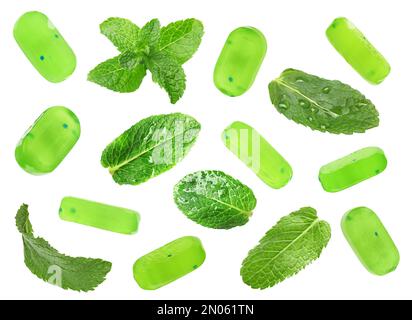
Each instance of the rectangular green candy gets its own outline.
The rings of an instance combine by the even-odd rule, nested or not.
[[[356,26],[351,23],[347,18],[336,18],[326,32],[328,38],[330,42],[343,57],[362,77],[373,84],[379,84],[389,75],[391,68],[389,64],[382,54],[373,46]]]
[[[61,82],[68,78],[74,71],[76,67],[76,57],[73,51],[59,32],[46,15],[39,12],[26,12],[16,23],[14,29],[14,37],[23,52],[31,63],[44,78],[49,81],[55,83]]]
[[[62,200],[59,213],[60,218],[65,221],[72,222],[105,230],[128,235],[135,234],[138,230],[140,219],[140,215],[136,212],[131,210],[99,203],[72,197],[67,197]]]
[[[382,173],[387,168],[387,159],[382,149],[375,147],[367,147],[369,148],[362,149],[347,156],[324,166],[320,170],[319,175],[319,179],[325,191],[330,192],[338,192],[351,187],[359,183]]]
[[[240,27],[231,32],[227,39],[216,64],[214,72],[214,82],[216,87],[224,94],[232,97],[236,97],[244,94],[253,84],[266,55],[267,48],[267,44],[264,34],[257,29],[252,27]]]
[[[201,242],[197,237],[183,237],[172,242],[144,256],[136,261],[133,268],[134,277],[139,286],[145,290],[155,290],[167,285],[188,274],[199,268],[204,262],[206,258],[206,254]]]
[[[360,207],[347,212],[344,216],[341,223],[342,230],[346,238],[353,250],[367,270],[373,274],[381,276],[388,274],[396,269],[400,260],[400,254],[395,244],[379,218],[370,208]]]
[[[242,122],[235,122],[224,130],[222,137],[226,147],[251,169],[252,169],[261,180],[269,186],[275,189],[279,189],[287,185],[292,178],[293,174],[293,170],[287,161],[254,129],[248,125]]]
[[[18,144],[15,150],[15,156],[16,160],[22,169],[31,174],[36,175],[41,175],[53,172],[70,152],[80,138],[81,131],[79,119],[72,111],[65,107],[57,106],[49,108],[44,112],[39,117],[24,135]]]

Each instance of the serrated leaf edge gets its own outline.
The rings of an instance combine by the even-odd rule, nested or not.
[[[329,232],[329,238],[327,242],[322,246],[322,249],[317,256],[317,257],[309,261],[303,266],[300,269],[289,275],[285,276],[282,275],[281,279],[278,279],[273,285],[261,286],[254,286],[249,284],[244,281],[245,283],[253,289],[258,289],[262,290],[273,287],[287,279],[292,277],[296,275],[313,263],[318,259],[319,259],[323,251],[327,246],[330,240],[331,230],[329,223],[325,221],[318,218],[316,210],[310,207],[305,207],[288,215],[284,217],[273,227],[267,232],[265,236],[273,229],[277,227],[282,221],[284,219],[303,210],[311,209],[316,216],[317,217],[315,221],[300,235],[295,239],[284,249],[273,258],[260,269],[261,270],[276,259],[280,254],[285,252],[287,248],[288,248],[305,234],[316,225],[323,223],[328,226]],[[241,275],[243,279],[242,271],[245,265],[245,263],[251,253],[260,246],[271,241],[269,240],[264,241],[263,237],[256,247],[249,251],[248,255],[242,264]]]

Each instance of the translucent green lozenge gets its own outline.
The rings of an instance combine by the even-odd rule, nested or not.
[[[14,27],[14,37],[21,49],[32,64],[43,77],[49,81],[55,83],[61,82],[68,78],[74,71],[76,67],[76,58],[74,53],[57,29],[56,29],[47,16],[39,12],[28,12],[19,18]]]
[[[368,81],[374,84],[379,84],[389,75],[391,68],[388,62],[383,56],[350,21],[345,18],[338,18],[331,24],[326,33],[329,40],[334,47],[355,70],[364,78]]]
[[[133,268],[134,277],[139,286],[143,289],[148,290],[156,290],[188,274],[200,267],[205,260],[206,254],[200,240],[195,237],[183,237],[168,244],[156,250],[137,260]]]
[[[353,250],[367,270],[373,274],[383,276],[395,270],[399,264],[400,258],[399,251],[379,218],[372,210],[364,207],[360,207],[352,210],[345,214],[341,223],[342,230],[346,238]]]
[[[77,142],[80,136],[80,124],[78,119],[74,113],[65,107],[53,107],[46,110],[35,122],[32,126],[25,134],[16,148],[15,153],[16,160],[21,167],[29,173],[36,175],[46,174],[55,170],[68,154]]]
[[[287,161],[255,130],[247,124],[240,122],[235,122],[224,130],[222,137],[223,141],[228,149],[233,153],[252,170],[265,183],[272,188],[279,189],[287,185],[293,176],[293,172],[291,167]]]
[[[325,191],[330,192],[338,192],[351,187],[363,181],[373,177],[383,172],[387,166],[387,160],[383,151],[379,148],[374,147],[370,147],[358,151],[322,167],[319,173],[319,179]]]
[[[263,34],[255,28],[249,27],[242,27],[233,31],[229,36],[218,59],[214,73],[214,82],[217,88],[226,95],[234,97],[244,94],[253,84],[266,54],[267,48],[266,40]]]
[[[131,210],[99,203],[72,197],[67,197],[62,200],[59,212],[60,218],[63,220],[114,232],[129,235],[137,232],[140,220],[140,215],[136,212]]]

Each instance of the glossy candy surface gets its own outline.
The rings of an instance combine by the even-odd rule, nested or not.
[[[140,219],[139,215],[137,212],[127,209],[90,201],[71,197],[67,197],[62,200],[59,212],[60,218],[63,220],[114,232],[124,234],[132,234],[137,233]]]
[[[216,87],[223,93],[229,96],[235,97],[244,94],[253,84],[266,54],[267,48],[266,40],[263,34],[255,28],[249,27],[242,27],[233,31],[229,36],[218,59],[214,73],[214,82]]]
[[[378,216],[371,210],[365,207],[361,207],[352,210],[345,214],[341,223],[342,230],[346,238],[353,250],[367,270],[373,274],[383,276],[395,270],[399,264],[400,258],[399,252],[391,237],[385,228]]]
[[[21,167],[29,173],[36,175],[46,174],[55,170],[73,148],[80,136],[80,124],[78,119],[74,113],[65,107],[53,107],[46,110],[35,122],[32,126],[25,134],[16,148],[15,153],[16,160]]]
[[[269,186],[275,189],[279,189],[287,185],[293,176],[293,172],[291,167],[287,161],[255,130],[247,124],[240,122],[235,122],[224,130],[222,137],[223,141],[228,149],[234,154],[251,169],[252,169],[261,180]]]
[[[205,260],[206,254],[200,240],[194,237],[183,237],[172,242],[152,252],[137,260],[133,268],[134,277],[139,286],[145,290],[156,290],[188,274],[200,267]]]
[[[351,22],[345,18],[339,18],[334,20],[326,32],[328,38],[330,42],[343,57],[362,77],[373,84],[380,84],[389,74],[392,68],[384,57]]]
[[[359,183],[382,173],[387,168],[387,159],[382,149],[374,147],[371,147],[362,149],[345,157],[322,167],[319,173],[319,179],[325,191],[330,192],[338,192],[351,187]]]
[[[54,26],[47,16],[39,12],[28,12],[19,18],[14,27],[14,36],[16,41],[27,58],[42,76],[49,81],[55,83],[61,82],[68,78],[74,71],[76,67],[76,58],[74,53],[57,29]]]

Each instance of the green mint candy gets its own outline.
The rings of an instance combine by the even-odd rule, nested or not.
[[[380,84],[389,74],[392,68],[384,57],[351,22],[345,18],[336,18],[326,32],[328,38],[330,42],[335,48],[354,69],[366,80],[373,84]]]
[[[99,203],[72,197],[67,197],[62,200],[59,212],[60,218],[65,221],[72,222],[105,230],[128,235],[137,233],[140,220],[140,215],[136,212],[131,210]]]
[[[68,154],[79,139],[81,130],[79,120],[73,112],[64,107],[53,107],[46,110],[35,122],[20,141],[15,151],[16,162],[26,171],[31,174],[40,175],[50,173],[55,170]]]
[[[236,97],[245,93],[253,84],[266,54],[267,49],[267,45],[265,37],[258,29],[250,27],[240,27],[232,32],[227,39],[216,65],[214,73],[214,82],[216,87],[223,93],[229,96]]]
[[[400,258],[399,252],[395,244],[376,213],[369,209],[364,207],[360,207],[352,210],[345,214],[341,223],[342,230],[346,238],[353,250],[367,270],[373,274],[381,276],[385,275],[395,270],[399,264]]]
[[[14,37],[21,49],[32,64],[43,77],[49,81],[55,83],[61,82],[68,78],[74,71],[76,67],[76,57],[72,50],[59,32],[50,21],[47,16],[39,12],[28,12],[19,18],[14,27]]]
[[[226,147],[251,169],[265,183],[269,186],[275,189],[279,189],[287,185],[292,178],[293,174],[292,168],[286,160],[255,130],[247,124],[240,122],[235,122],[224,130],[222,137]]]
[[[133,268],[134,277],[139,286],[145,290],[156,290],[186,275],[199,268],[204,262],[206,258],[206,254],[200,240],[195,237],[183,237],[172,242],[156,250],[137,260]]]
[[[387,166],[387,159],[382,149],[374,147],[370,147],[368,148],[362,149],[345,157],[322,167],[319,173],[319,179],[325,191],[330,192],[338,192],[347,189],[363,181],[373,177],[383,172]]]

